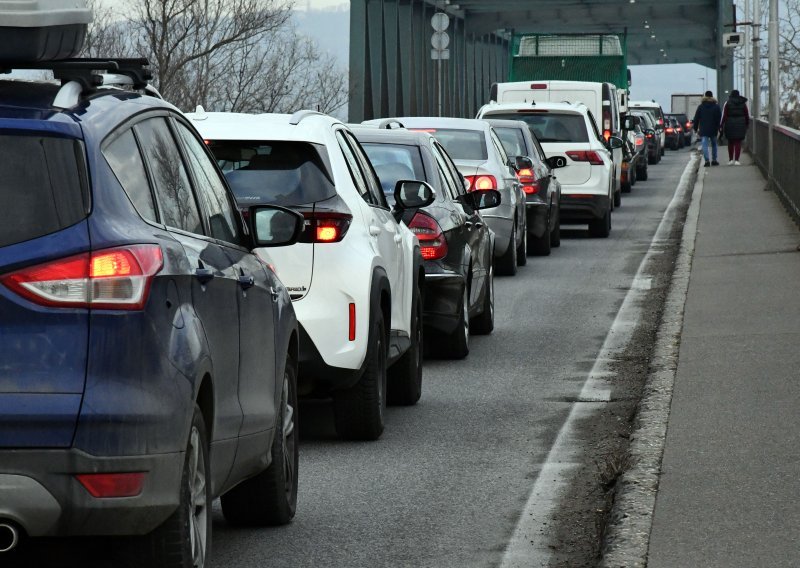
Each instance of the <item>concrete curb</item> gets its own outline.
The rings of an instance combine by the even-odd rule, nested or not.
[[[605,548],[600,566],[607,568],[646,567],[649,543],[674,384],[677,368],[681,333],[697,230],[697,224],[704,177],[698,174],[700,159],[699,153],[695,153],[685,170],[681,182],[687,185],[684,191],[691,192],[692,200],[686,218],[681,240],[681,249],[677,258],[657,335],[649,372],[637,413],[635,430],[632,434],[630,452],[633,464],[618,481],[617,492],[606,534]]]

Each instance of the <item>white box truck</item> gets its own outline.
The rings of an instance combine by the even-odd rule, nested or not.
[[[689,120],[692,120],[696,111],[702,100],[704,94],[672,94],[671,99],[671,114],[685,114]]]

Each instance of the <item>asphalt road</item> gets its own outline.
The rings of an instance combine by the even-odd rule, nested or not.
[[[463,361],[430,360],[425,363],[422,400],[411,408],[390,407],[384,436],[375,443],[342,442],[334,436],[330,404],[324,402],[302,403],[300,410],[302,440],[297,518],[289,526],[272,529],[240,529],[227,526],[217,505],[214,515],[212,565],[229,568],[261,568],[265,566],[317,567],[498,567],[538,475],[593,366],[688,161],[689,151],[668,152],[660,164],[650,167],[650,180],[638,183],[613,214],[610,239],[589,239],[584,225],[562,228],[562,245],[546,258],[531,257],[515,277],[496,278],[496,326],[492,335],[471,338],[471,354]],[[0,558],[0,564],[40,568],[107,567],[113,540],[32,541],[14,560]]]
[[[515,277],[496,278],[496,329],[491,336],[471,338],[471,354],[463,361],[432,360],[425,363],[422,400],[413,408],[389,408],[386,431],[379,441],[371,443],[341,442],[334,437],[329,403],[304,403],[300,409],[302,437],[298,513],[291,525],[277,529],[242,530],[227,526],[218,508],[214,518],[213,565],[231,568],[265,566],[393,566],[478,567],[498,565],[547,454],[582,387],[675,190],[689,156],[688,150],[667,153],[660,164],[649,167],[650,180],[638,183],[613,215],[610,239],[589,239],[584,226],[562,228],[562,246],[546,258],[531,258]]]

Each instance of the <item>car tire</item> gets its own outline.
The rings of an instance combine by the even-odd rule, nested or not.
[[[646,164],[640,169],[637,168],[637,179],[643,181],[647,181],[648,177],[648,171],[647,164]]]
[[[422,378],[423,369],[422,365],[424,341],[423,336],[423,303],[419,286],[416,284],[412,300],[411,325],[411,344],[409,348],[397,362],[388,370],[387,391],[387,403],[393,405],[411,406],[417,403],[421,396]]]
[[[595,219],[589,222],[589,233],[590,237],[599,238],[606,238],[610,235],[611,225],[611,212],[609,208],[601,219]]]
[[[340,437],[351,440],[377,440],[383,432],[386,402],[387,370],[387,341],[383,314],[379,307],[373,305],[369,339],[366,356],[366,367],[359,381],[352,388],[334,392],[334,415],[335,429]]]
[[[529,253],[528,247],[527,230],[527,225],[523,233],[523,238],[519,242],[517,248],[517,266],[525,266],[527,263],[527,257]]]
[[[532,255],[541,256],[548,256],[551,252],[551,231],[549,231],[549,218],[548,218],[546,227],[547,227],[542,236],[537,238],[531,234],[528,235],[529,245],[529,251]]]
[[[288,524],[295,515],[297,500],[297,491],[299,456],[299,438],[297,386],[297,373],[296,364],[288,357],[287,359],[276,431],[270,451],[271,463],[267,469],[241,483],[221,497],[222,512],[226,520],[234,526],[276,526]]]
[[[199,407],[195,404],[182,471],[178,509],[166,521],[146,536],[132,548],[128,557],[137,557],[131,565],[159,568],[201,568],[207,564],[210,556],[212,517],[211,473],[209,455],[209,444],[202,412]],[[200,543],[195,546],[196,539]]]
[[[662,158],[665,154],[665,149],[666,148],[662,147],[660,152],[660,156],[662,156]]]
[[[469,308],[469,297],[470,293],[469,286],[465,284],[459,306],[460,316],[453,332],[447,337],[444,343],[445,352],[448,357],[454,359],[464,359],[469,353],[469,339],[471,331],[470,327]]]
[[[620,190],[615,191],[615,192],[613,196],[613,201],[614,207],[619,207],[621,206],[622,196],[622,191]]]
[[[479,335],[486,335],[491,334],[494,328],[494,272],[491,265],[486,280],[486,287],[482,304],[482,312],[471,321],[471,331]]]
[[[657,159],[656,154],[658,153],[653,153],[655,154],[649,154],[647,160],[648,164],[655,164],[657,163]]]
[[[508,276],[514,276],[517,272],[517,254],[516,231],[516,226],[512,229],[512,233],[508,247],[505,253],[499,258],[497,258],[495,262],[498,274]]]
[[[550,240],[552,248],[560,247],[561,243],[560,226],[560,208],[556,208],[556,219],[551,234]]]

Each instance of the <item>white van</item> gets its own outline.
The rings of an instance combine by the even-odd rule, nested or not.
[[[602,132],[603,137],[607,140],[612,136],[622,137],[622,129],[620,104],[624,99],[627,103],[627,93],[624,98],[613,83],[555,80],[546,80],[542,81],[527,81],[500,83],[492,84],[490,100],[499,104],[508,103],[520,103],[559,102],[582,103],[588,108]],[[623,152],[621,148],[613,150],[614,176],[614,204],[619,206],[621,199],[621,181]]]

